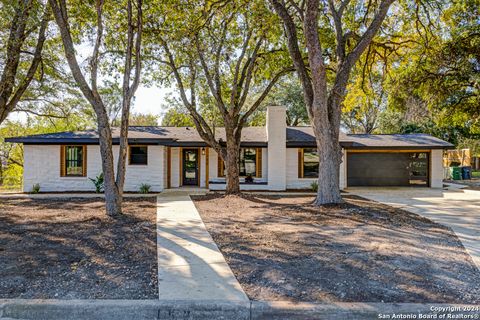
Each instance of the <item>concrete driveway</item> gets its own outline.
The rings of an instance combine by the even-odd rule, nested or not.
[[[454,189],[450,190],[419,188],[384,188],[359,187],[355,188],[348,188],[348,192],[354,194],[376,201],[380,202],[415,213],[452,228],[459,238],[477,266],[480,270],[480,191]]]

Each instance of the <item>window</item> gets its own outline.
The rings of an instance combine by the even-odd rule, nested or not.
[[[148,163],[148,147],[146,146],[129,146],[129,164],[132,165],[147,165]]]
[[[86,145],[71,145],[69,146],[62,146],[61,151],[61,176],[77,176],[79,177],[86,176]]]
[[[422,152],[420,153],[411,153],[409,156],[409,181],[410,185],[428,185],[428,180],[429,162],[428,153]]]
[[[318,178],[318,172],[319,158],[317,149],[313,148],[306,148],[302,149],[299,149],[299,178]]]
[[[240,176],[246,176],[250,175],[252,176],[256,176],[256,149],[254,148],[243,148],[240,150],[239,165],[239,172]]]
[[[243,177],[250,175],[257,177],[262,177],[262,161],[261,163],[262,155],[262,148],[241,148],[239,156],[239,175]],[[221,177],[225,176],[225,164],[219,155],[218,160],[218,176]]]

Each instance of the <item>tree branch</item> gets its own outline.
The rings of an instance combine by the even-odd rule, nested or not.
[[[195,42],[200,61],[207,81],[207,83],[217,103],[217,105],[220,110],[224,115],[228,114],[228,110],[227,110],[222,98],[220,94],[221,94],[220,88],[215,86],[213,77],[212,76],[209,70],[208,64],[207,64],[204,56],[203,51],[200,46],[198,38],[196,36],[195,41]]]
[[[313,87],[301,52],[299,46],[297,31],[294,21],[283,4],[278,0],[269,0],[277,13],[284,23],[286,38],[287,36],[287,46],[297,73],[303,88],[304,96],[305,101],[309,115],[311,115],[311,109],[313,102]]]
[[[263,91],[259,98],[255,101],[246,113],[240,118],[238,127],[242,127],[247,123],[248,119],[258,108],[268,95],[273,87],[278,81],[283,76],[291,72],[295,71],[295,69],[292,65],[292,67],[286,68],[278,72],[272,79],[267,86]]]
[[[10,101],[8,102],[6,107],[7,113],[10,113],[15,107],[18,103],[33,79],[41,61],[41,55],[44,43],[46,39],[46,30],[48,25],[49,19],[48,5],[46,5],[44,11],[37,39],[37,42],[31,63],[26,75],[22,82],[19,85]]]
[[[102,41],[103,33],[103,22],[102,15],[104,0],[96,0],[97,27],[97,32],[96,39],[93,52],[90,63],[91,69],[91,89],[94,95],[98,97],[99,93],[98,94],[97,79],[98,74],[99,52]]]
[[[249,31],[246,36],[243,44],[242,49],[236,64],[235,66],[235,70],[232,85],[233,85],[231,94],[230,103],[233,107],[235,104],[235,102],[238,98],[238,79],[241,65],[246,53],[246,51],[252,35],[252,31]]]

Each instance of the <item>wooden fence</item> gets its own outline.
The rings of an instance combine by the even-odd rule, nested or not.
[[[471,154],[470,149],[461,149],[459,150],[447,150],[444,154],[443,163],[444,167],[457,166],[471,166],[472,164],[472,158]]]

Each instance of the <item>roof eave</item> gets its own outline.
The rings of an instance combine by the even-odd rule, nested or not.
[[[456,148],[452,145],[448,146],[440,145],[435,145],[413,146],[366,146],[364,145],[360,146],[356,145],[352,145],[352,146],[347,147],[344,149],[351,150],[400,150],[398,149],[405,150],[415,150],[436,149],[454,149]]]
[[[22,143],[28,145],[51,145],[66,144],[70,144],[95,145],[99,144],[99,138],[33,138],[15,137],[13,138],[6,138],[4,142],[15,143]],[[167,144],[175,141],[172,139],[145,138],[129,138],[128,140],[129,144],[152,144],[150,145]],[[119,138],[114,138],[111,142],[115,145],[119,145]]]
[[[37,138],[15,137],[12,138],[6,138],[4,142],[15,143],[22,143],[26,145],[56,145],[63,144],[86,145],[99,145],[99,138]],[[128,138],[129,144],[163,145],[173,147],[207,147],[208,145],[202,141],[178,141],[174,139],[143,138]],[[267,147],[269,143],[261,141],[250,141],[246,142],[241,142],[241,147]],[[111,142],[115,145],[119,144],[119,138],[114,138]]]

